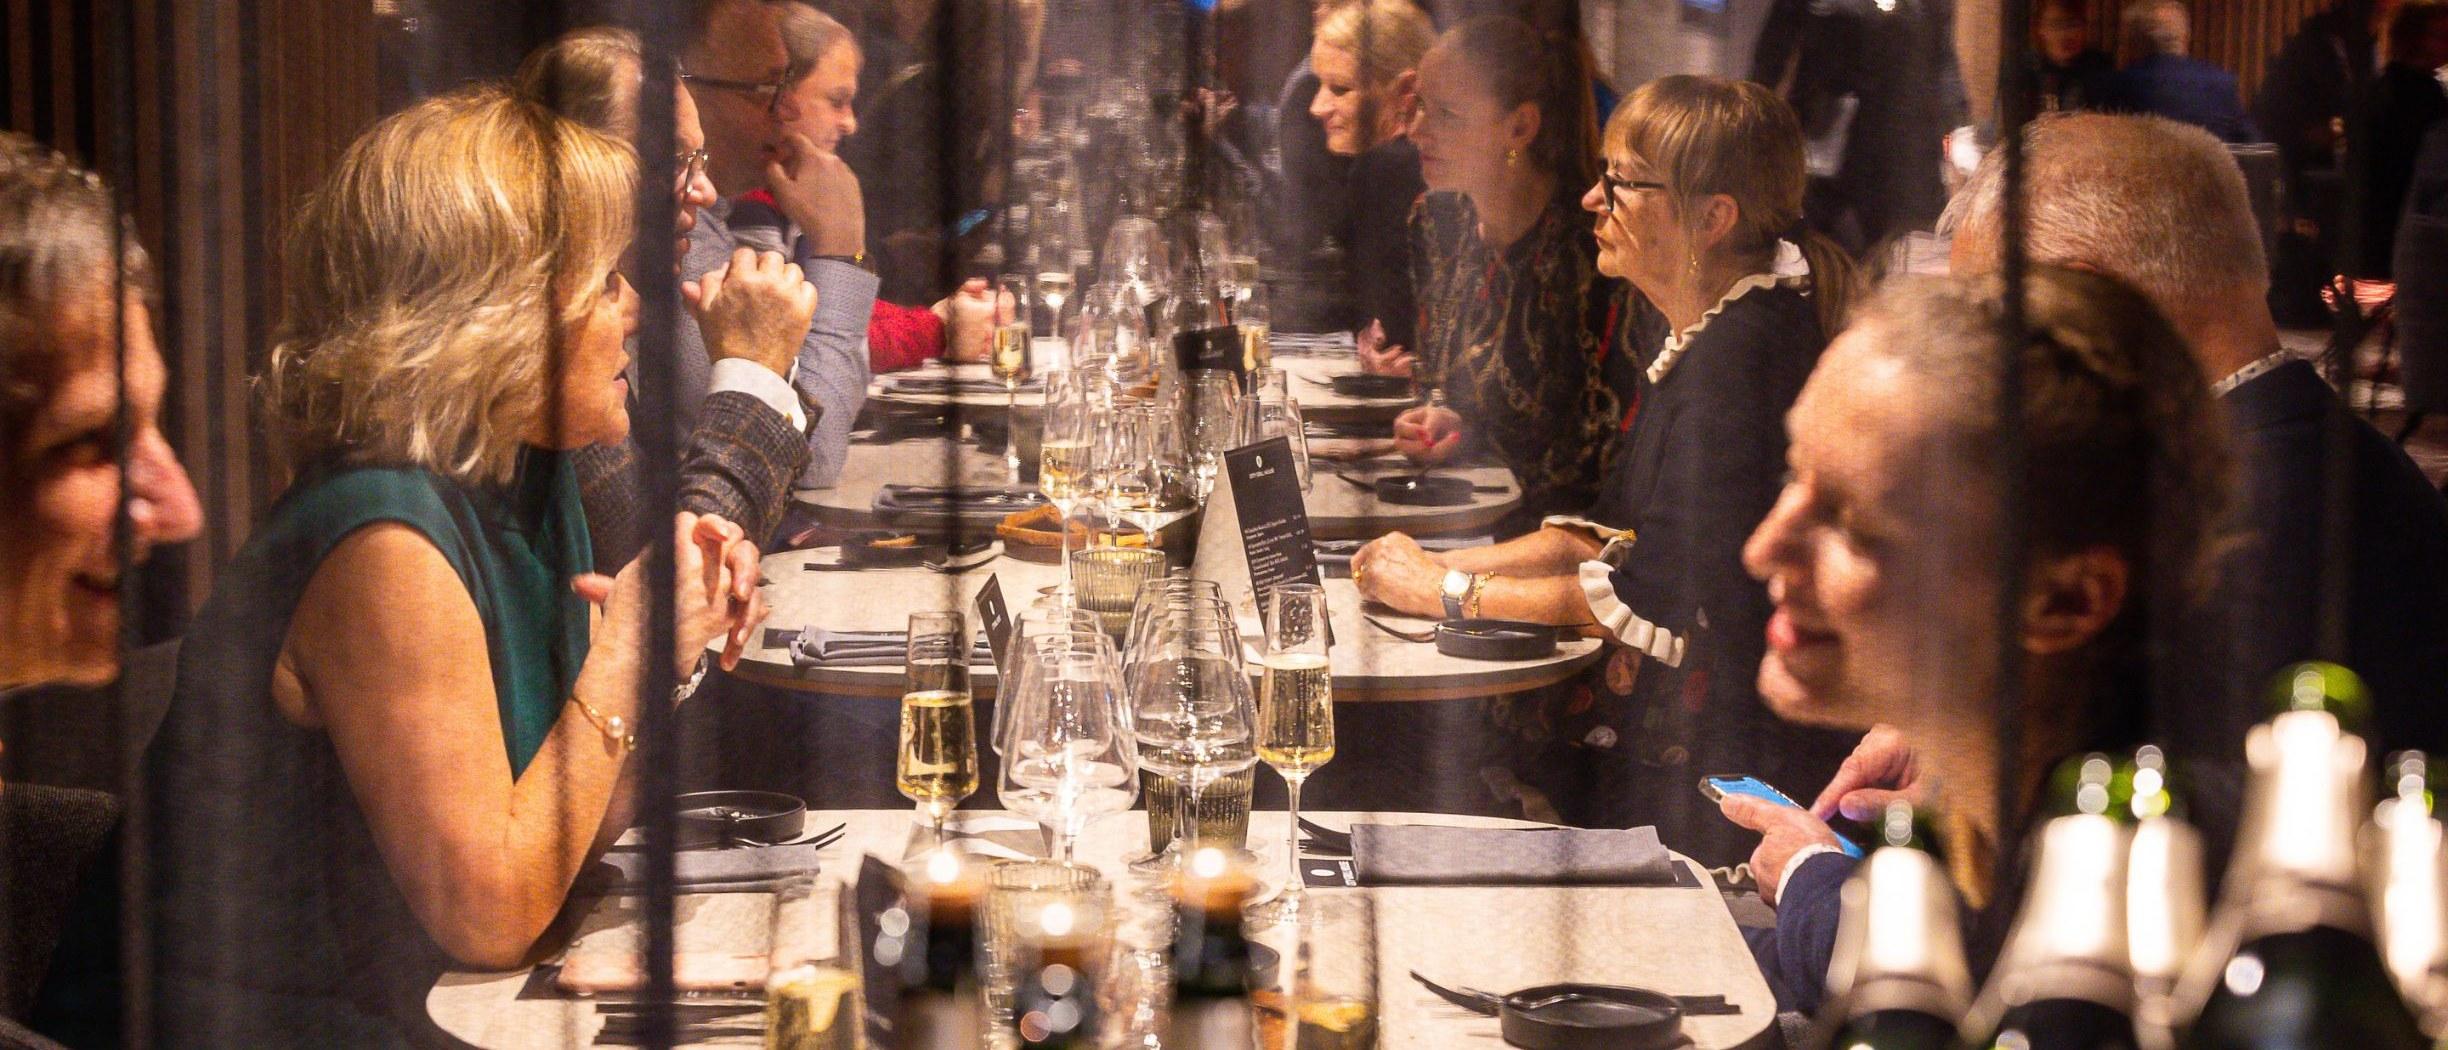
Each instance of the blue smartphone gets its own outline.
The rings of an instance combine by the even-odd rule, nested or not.
[[[1700,792],[1713,803],[1729,795],[1739,795],[1759,798],[1780,805],[1797,809],[1804,808],[1777,789],[1754,777],[1729,775],[1709,775],[1700,780]],[[1835,833],[1841,850],[1849,857],[1859,859],[1865,856],[1864,851],[1850,838],[1840,832]]]

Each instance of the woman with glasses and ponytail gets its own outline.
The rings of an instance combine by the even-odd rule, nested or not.
[[[1604,138],[1604,168],[1590,183],[1581,204],[1594,220],[1598,272],[1624,280],[1664,321],[1652,328],[1629,300],[1605,306],[1601,338],[1640,367],[1619,417],[1596,497],[1583,516],[1549,516],[1536,532],[1492,546],[1430,554],[1401,532],[1372,543],[1354,558],[1354,579],[1364,595],[1414,615],[1498,617],[1576,626],[1617,643],[1569,699],[1550,733],[1584,761],[1539,763],[1577,823],[1655,823],[1665,841],[1712,864],[1741,860],[1749,844],[1692,789],[1701,774],[1738,769],[1774,783],[1821,783],[1846,753],[1842,737],[1782,724],[1762,706],[1754,685],[1770,609],[1766,590],[1743,570],[1740,545],[1775,502],[1785,467],[1784,417],[1845,311],[1855,279],[1851,262],[1824,237],[1799,233],[1805,175],[1801,131],[1791,108],[1758,85],[1710,77],[1670,76],[1642,86],[1617,107]]]

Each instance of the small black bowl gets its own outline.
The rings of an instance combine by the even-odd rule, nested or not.
[[[1397,474],[1377,478],[1374,483],[1375,496],[1379,501],[1390,504],[1424,506],[1457,506],[1471,503],[1473,494],[1473,484],[1468,478],[1456,475],[1422,474]]]
[[[1500,1009],[1500,1029],[1507,1044],[1532,1050],[1663,1050],[1682,1045],[1682,1008],[1674,998],[1644,989],[1592,984],[1551,984],[1524,989],[1506,997]],[[1578,998],[1533,1009],[1529,1005],[1565,993],[1575,994]]]
[[[802,800],[785,794],[760,791],[712,791],[681,794],[677,799],[677,849],[764,845],[785,842],[799,837],[805,829],[806,805]]]
[[[1536,660],[1552,654],[1557,650],[1557,627],[1521,621],[1493,619],[1456,619],[1437,625],[1435,644],[1441,654],[1466,659],[1500,661]]]
[[[1347,397],[1371,399],[1409,398],[1415,395],[1414,382],[1407,377],[1364,373],[1351,373],[1333,376],[1328,382],[1337,393]]]

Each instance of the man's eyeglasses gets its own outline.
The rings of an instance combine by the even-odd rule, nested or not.
[[[685,195],[692,184],[705,173],[710,153],[706,148],[701,147],[695,150],[675,155],[674,162],[677,177],[675,187],[675,195]]]
[[[679,79],[686,83],[735,92],[761,101],[769,117],[777,112],[783,92],[797,76],[797,67],[794,63],[787,66],[776,80],[769,82],[755,82],[717,78],[691,73],[683,69],[678,72]]]
[[[1623,179],[1610,171],[1601,171],[1601,177],[1604,188],[1603,202],[1606,210],[1610,215],[1615,211],[1617,204],[1617,193],[1627,190],[1652,190],[1663,191],[1668,188],[1666,183],[1660,181]]]

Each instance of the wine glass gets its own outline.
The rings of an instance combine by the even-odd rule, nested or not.
[[[1063,333],[1064,305],[1073,292],[1076,278],[1071,263],[1071,252],[1067,236],[1058,225],[1054,230],[1042,235],[1036,247],[1037,264],[1034,287],[1037,299],[1045,304],[1050,314],[1049,335],[1059,338]]]
[[[1142,768],[1149,776],[1152,842],[1164,801],[1172,802],[1169,839],[1147,868],[1176,866],[1189,851],[1230,835],[1233,824],[1246,829],[1248,795],[1244,789],[1237,806],[1222,814],[1208,815],[1200,804],[1206,790],[1221,779],[1251,770],[1256,764],[1256,709],[1243,664],[1238,630],[1226,605],[1219,599],[1166,606],[1161,626],[1151,635],[1131,697]]]
[[[1308,901],[1299,913],[1272,919],[1256,919],[1247,929],[1252,944],[1271,949],[1280,961],[1272,971],[1258,974],[1251,995],[1262,1047],[1373,1047],[1379,1045],[1377,927],[1373,895],[1367,892],[1329,893]]]
[[[1144,304],[1160,301],[1170,289],[1172,275],[1170,262],[1157,227],[1151,220],[1133,215],[1116,220],[1108,232],[1104,255],[1103,279],[1131,288],[1138,302]]]
[[[1250,916],[1261,921],[1275,921],[1297,916],[1305,896],[1299,861],[1299,815],[1301,786],[1309,774],[1332,759],[1336,748],[1328,644],[1329,611],[1323,587],[1313,583],[1296,583],[1277,586],[1266,597],[1265,642],[1260,661],[1262,671],[1257,754],[1284,778],[1288,790],[1287,881],[1278,895],[1251,906]]]
[[[1312,481],[1304,423],[1296,402],[1288,397],[1260,393],[1246,397],[1240,402],[1244,443],[1252,443],[1279,436],[1285,438],[1292,454],[1299,484],[1303,491],[1310,490]]]
[[[1189,457],[1198,496],[1203,502],[1212,490],[1224,453],[1243,444],[1239,380],[1228,372],[1203,369],[1195,374],[1189,384],[1185,411],[1190,442]]]
[[[997,702],[994,707],[989,743],[998,756],[1009,759],[1008,736],[1012,703],[1021,666],[1020,658],[1039,638],[1060,634],[1099,635],[1102,629],[1095,613],[1063,602],[1061,595],[1047,595],[1014,620],[1011,634],[999,673]]]
[[[1110,649],[1089,644],[1040,645],[1024,657],[1022,677],[1013,700],[1010,761],[1005,763],[997,793],[1007,809],[1029,816],[1049,830],[1057,861],[1071,863],[1078,836],[1095,818],[1127,809],[1136,797],[1138,761],[1118,668]]]
[[[979,758],[975,739],[969,669],[972,641],[961,611],[915,613],[909,617],[906,654],[907,682],[902,702],[896,777],[898,791],[915,803],[931,829],[937,848],[942,847],[945,821],[950,811],[977,789]]]
[[[1030,377],[1031,369],[1030,287],[1028,279],[1015,275],[1005,275],[999,281],[999,294],[1012,304],[1011,320],[995,328],[989,362],[993,376],[1003,383],[1007,392],[1006,419],[1006,466],[1015,483],[1021,478],[1016,400],[1018,386]]]
[[[1196,268],[1205,280],[1216,288],[1222,299],[1237,299],[1238,287],[1234,282],[1230,262],[1233,252],[1224,221],[1212,212],[1200,211],[1190,217]]]
[[[1245,371],[1253,374],[1272,368],[1271,347],[1271,312],[1262,288],[1251,287],[1244,289],[1241,302],[1234,309],[1235,325],[1241,341]]]
[[[1117,512],[1131,515],[1152,546],[1164,504],[1167,480],[1179,469],[1179,458],[1170,439],[1173,432],[1162,409],[1155,404],[1140,403],[1116,410],[1106,431],[1111,500]]]
[[[1048,373],[1045,384],[1039,488],[1062,514],[1058,525],[1061,541],[1062,593],[1070,594],[1070,521],[1079,503],[1093,495],[1095,433],[1098,416],[1088,373],[1069,370]]]

